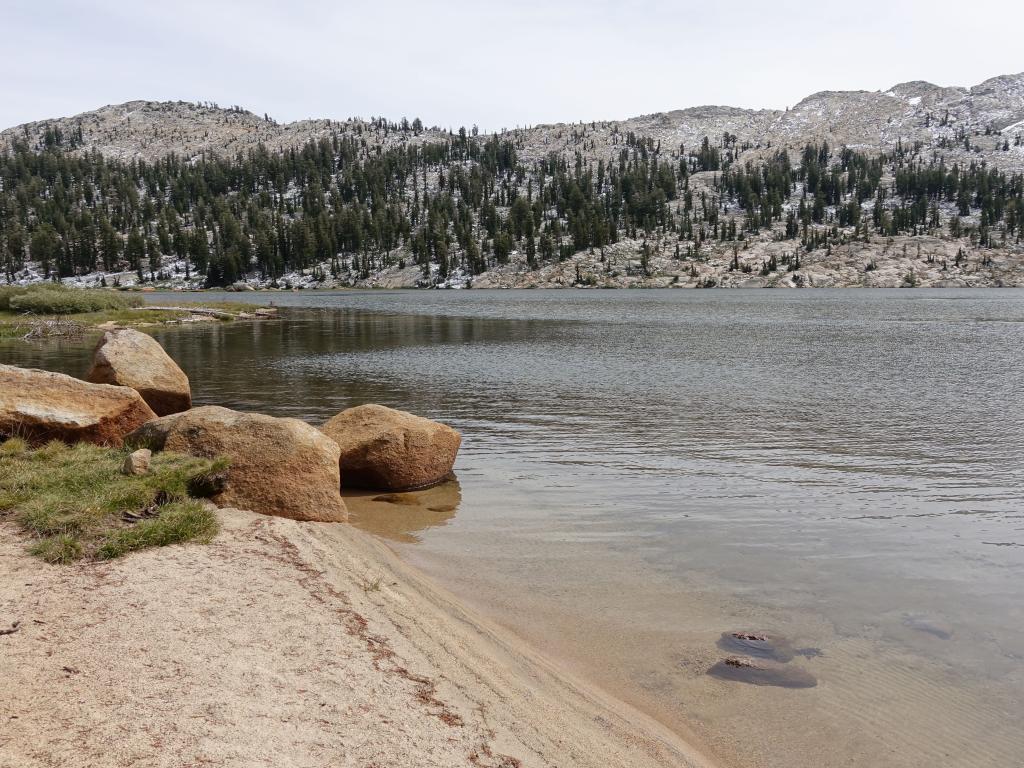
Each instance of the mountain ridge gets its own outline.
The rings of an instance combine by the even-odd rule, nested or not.
[[[690,143],[706,135],[714,139],[726,131],[745,143],[793,146],[812,140],[833,138],[833,143],[869,146],[883,150],[895,146],[899,140],[933,142],[961,127],[973,132],[1017,128],[1024,120],[1024,72],[994,76],[974,86],[942,86],[922,80],[898,83],[886,91],[850,90],[825,90],[812,93],[786,109],[751,109],[726,105],[698,105],[615,120],[546,123],[479,135],[482,139],[492,135],[540,136],[582,125],[616,126],[622,132],[633,130],[653,130],[662,139]],[[263,144],[270,151],[283,151],[326,136],[357,132],[379,119],[352,117],[342,120],[312,117],[282,124],[245,109],[182,101],[152,101],[142,99],[108,105],[74,115],[28,122],[0,131],[0,150],[9,149],[17,139],[39,144],[48,129],[83,132],[83,149],[96,149],[111,158],[155,160],[172,153],[194,158],[202,154],[232,155]],[[449,130],[434,126],[416,134],[415,141],[447,138]],[[994,158],[999,167],[1024,167],[1024,157]],[[949,131],[933,130],[936,121]]]
[[[283,124],[243,109],[204,103],[132,101],[54,120],[37,121],[0,132],[0,254],[8,283],[60,279],[85,285],[194,287],[238,284],[293,287],[778,286],[1024,286],[1024,73],[998,76],[966,89],[910,80],[885,91],[818,91],[784,111],[705,105],[617,120],[540,125],[492,133],[424,127],[419,120],[309,119]]]

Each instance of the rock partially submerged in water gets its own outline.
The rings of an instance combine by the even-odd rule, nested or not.
[[[128,444],[159,450],[168,450],[209,458],[223,456],[230,460],[224,485],[213,497],[217,503],[271,515],[306,521],[340,522],[347,520],[347,509],[340,495],[339,447],[314,427],[295,419],[240,412],[217,406],[205,406],[151,421],[128,437]]]
[[[398,491],[422,488],[439,483],[450,475],[461,443],[461,434],[446,425],[405,412],[378,405],[368,404],[345,410],[325,423],[321,430],[341,448],[340,462],[342,482],[345,486]]]
[[[136,391],[127,387],[90,383],[59,373],[0,365],[0,437],[20,437],[37,444],[53,439],[69,443],[86,442],[108,446],[120,446],[125,436],[157,416]]]
[[[791,688],[807,688],[817,686],[816,678],[803,668],[789,663],[798,655],[808,658],[821,654],[819,650],[811,648],[794,649],[787,639],[767,632],[736,631],[723,633],[717,643],[718,647],[732,654],[708,669],[708,674],[719,679],[743,682],[755,685],[772,686]]]
[[[785,638],[778,637],[762,632],[723,632],[717,644],[720,649],[737,654],[742,654],[756,658],[769,659],[780,662],[788,662],[794,658],[795,653],[790,644]]]
[[[809,688],[817,686],[817,680],[813,675],[800,667],[763,658],[738,657],[734,656],[720,661],[710,668],[708,674],[719,679],[740,682],[762,686],[772,686],[790,688]]]
[[[187,410],[191,407],[191,395],[188,377],[165,351],[157,341],[148,335],[132,329],[120,329],[106,332],[96,347],[92,364],[86,376],[89,382],[126,386],[136,390],[159,417]]]

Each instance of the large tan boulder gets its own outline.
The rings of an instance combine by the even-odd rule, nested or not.
[[[91,382],[127,386],[138,391],[157,415],[162,416],[187,410],[191,407],[191,396],[189,380],[186,375],[155,339],[141,332],[130,329],[119,329],[105,332],[95,349],[92,365],[85,378]]]
[[[307,521],[345,521],[348,512],[340,495],[339,460],[340,452],[337,445],[314,427],[295,419],[240,412],[217,406],[205,406],[150,421],[127,438],[128,444],[157,451],[166,450],[209,458],[223,456],[230,460],[224,487],[212,497],[219,505],[237,507],[265,514]]]
[[[405,412],[378,405],[368,404],[345,410],[328,421],[321,429],[341,447],[340,464],[343,484],[347,486],[391,490],[407,490],[428,487],[450,476],[461,441],[460,433],[446,425]]]
[[[0,437],[19,436],[35,444],[55,439],[70,443],[85,442],[118,447],[126,435],[157,416],[135,390],[125,387],[90,383],[59,373],[0,365]]]

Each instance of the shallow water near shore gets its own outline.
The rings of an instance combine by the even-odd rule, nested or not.
[[[1024,762],[1024,292],[1011,290],[861,291],[512,291],[231,294],[224,297],[290,306],[281,321],[161,329],[155,334],[190,376],[197,401],[321,421],[348,406],[372,400],[447,421],[464,433],[456,482],[412,494],[359,494],[348,499],[355,523],[389,540],[397,550],[463,599],[614,694],[705,744],[727,766],[1018,766]],[[82,374],[90,354],[87,343],[0,344],[0,361]],[[724,661],[743,656],[761,664],[757,675]]]

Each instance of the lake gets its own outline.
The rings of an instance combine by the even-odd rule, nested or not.
[[[564,664],[738,766],[1020,766],[1024,758],[1024,291],[997,290],[854,291],[488,291],[284,293],[190,297],[268,302],[284,307],[283,320],[162,329],[154,333],[190,376],[196,401],[322,422],[350,405],[374,401],[445,421],[464,433],[456,481],[405,499],[350,497],[354,523],[379,535],[455,594]],[[0,349],[0,361],[83,374],[90,356],[87,344],[6,342]],[[764,674],[721,663],[742,654],[766,657]]]

